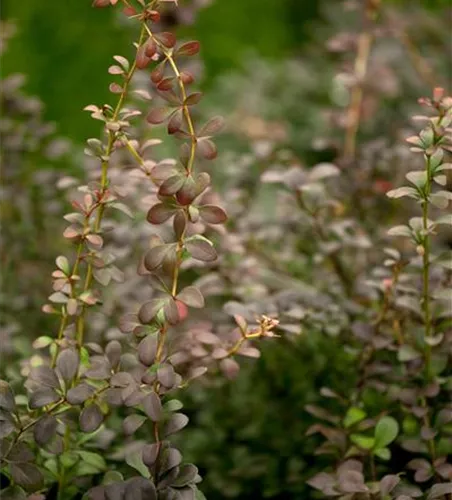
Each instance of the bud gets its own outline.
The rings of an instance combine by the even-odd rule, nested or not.
[[[391,289],[393,285],[393,281],[392,278],[385,278],[387,279],[383,279],[383,287],[385,291],[387,291]]]
[[[419,245],[416,247],[416,251],[419,256],[424,256],[425,252],[425,249],[423,245]]]
[[[433,100],[436,102],[440,102],[444,95],[444,89],[440,87],[435,87],[433,93]]]

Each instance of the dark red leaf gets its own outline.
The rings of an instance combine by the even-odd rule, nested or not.
[[[152,207],[148,212],[147,217],[148,222],[152,224],[161,224],[168,220],[175,213],[176,209],[163,203],[158,203]],[[164,183],[162,186],[166,185]],[[165,194],[164,192],[160,194]],[[182,181],[183,184],[183,178]]]

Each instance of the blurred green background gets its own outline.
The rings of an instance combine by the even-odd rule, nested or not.
[[[89,9],[90,0],[20,0],[3,0],[1,8],[1,19],[16,20],[17,34],[9,43],[9,49],[2,59],[2,73],[21,72],[27,75],[26,89],[30,94],[38,96],[45,104],[45,119],[55,121],[58,126],[59,133],[80,142],[90,136],[98,133],[97,124],[80,111],[86,105],[93,102],[102,103],[108,100],[108,85],[110,80],[107,70],[112,55],[120,52],[127,54],[131,49],[127,32],[118,20],[113,9]],[[194,25],[182,28],[180,34],[188,38],[196,36],[202,43],[202,55],[205,65],[205,76],[204,87],[208,87],[216,77],[239,67],[244,56],[250,49],[264,58],[282,59],[291,54],[296,54],[309,39],[312,22],[320,17],[320,0],[217,0],[199,11]],[[449,4],[447,0],[388,0],[392,3],[404,3],[419,4],[432,9]]]
[[[81,142],[97,131],[97,124],[79,111],[90,102],[104,103],[109,99],[108,87],[110,80],[107,70],[112,55],[116,53],[130,54],[129,36],[112,9],[89,9],[90,0],[39,1],[33,0],[3,0],[2,5],[1,19],[16,20],[18,34],[9,42],[9,48],[3,59],[2,73],[19,72],[27,74],[26,90],[42,99],[46,107],[45,119],[57,122],[59,132]],[[295,49],[306,37],[306,22],[316,17],[318,12],[318,0],[301,1],[297,0],[222,0],[214,2],[206,8],[200,10],[194,26],[184,28],[180,35],[188,38],[196,36],[202,43],[202,56],[206,65],[204,86],[209,85],[216,76],[238,67],[244,53],[251,49],[263,57],[282,58]],[[91,85],[85,85],[88,79]]]

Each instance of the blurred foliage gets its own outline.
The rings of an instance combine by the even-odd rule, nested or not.
[[[107,103],[109,78],[106,69],[113,53],[130,53],[127,40],[127,33],[118,21],[113,10],[107,12],[87,8],[88,1],[74,0],[37,2],[33,0],[5,0],[2,4],[1,18],[16,21],[20,32],[11,43],[10,51],[3,58],[2,71],[6,74],[19,71],[29,75],[27,90],[42,99],[46,107],[45,118],[58,122],[59,132],[81,142],[87,137],[98,133],[98,127],[79,111],[90,102]],[[304,31],[300,27],[315,14],[317,1],[312,1],[300,8],[301,3],[288,0],[275,2],[271,0],[231,0],[214,2],[211,6],[201,10],[195,26],[183,28],[182,33],[189,37],[196,35],[202,44],[202,56],[206,64],[207,79],[211,80],[218,75],[238,67],[246,51],[251,48],[264,57],[282,57],[304,37]],[[249,20],[253,19],[252,30]]]
[[[270,498],[274,500],[311,498],[312,490],[305,483],[314,473],[322,470],[327,462],[321,457],[313,457],[314,443],[306,439],[305,432],[317,420],[304,411],[305,405],[317,399],[321,388],[330,384],[344,390],[354,377],[350,357],[342,350],[340,340],[322,337],[318,332],[310,331],[295,341],[281,339],[277,342],[268,342],[262,350],[262,357],[244,365],[238,378],[218,387],[209,387],[202,391],[194,386],[184,397],[188,414],[192,413],[192,425],[179,440],[187,459],[196,459],[204,478],[203,490],[209,500],[219,500],[227,498],[253,499]],[[195,410],[204,407],[202,413]]]
[[[17,21],[19,33],[11,43],[11,48],[2,61],[3,74],[20,71],[29,75],[26,90],[43,100],[45,107],[45,119],[58,122],[58,131],[81,143],[87,136],[98,134],[98,128],[79,111],[90,102],[102,103],[107,101],[109,77],[105,70],[113,53],[130,53],[127,40],[127,33],[112,11],[107,13],[87,8],[88,0],[48,0],[41,2],[34,0],[3,0],[1,14],[2,19]],[[235,0],[217,1],[199,12],[195,25],[181,28],[181,34],[190,37],[195,35],[202,43],[202,57],[206,66],[206,85],[210,85],[216,77],[240,67],[244,57],[250,49],[265,58],[279,59],[298,52],[300,45],[309,39],[311,21],[318,18],[318,0],[307,1],[293,0]],[[431,9],[447,5],[448,0],[422,0],[417,2]],[[392,0],[392,3],[403,4],[410,0]]]

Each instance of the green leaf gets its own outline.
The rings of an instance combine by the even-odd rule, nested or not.
[[[411,171],[406,174],[406,178],[417,187],[421,189],[426,185],[427,181],[427,172],[425,171]]]
[[[204,494],[195,486],[195,500],[207,500]]]
[[[150,478],[150,473],[147,467],[144,463],[142,457],[142,452],[141,447],[140,449],[131,451],[126,455],[125,460],[128,465],[138,471],[143,477]]]
[[[68,451],[58,456],[60,463],[65,467],[63,468],[69,469],[75,465],[79,460],[79,456],[75,452],[71,451]]]
[[[386,416],[381,418],[377,424],[375,430],[375,449],[380,449],[385,447],[389,444],[394,441],[398,434],[399,430],[399,426],[396,420],[390,416]]]
[[[174,412],[179,410],[183,408],[183,404],[180,400],[176,399],[173,399],[168,401],[163,405],[163,409],[168,412]]]
[[[107,485],[110,484],[124,481],[123,475],[120,472],[116,471],[107,471],[104,476],[102,483]]]
[[[11,486],[9,487],[1,490],[1,499],[4,500],[27,500],[27,496],[23,489],[18,486]]]
[[[444,154],[442,149],[438,148],[430,157],[430,168],[433,172],[434,171],[440,166],[443,160]]]
[[[78,451],[79,456],[81,457],[84,463],[88,464],[98,470],[96,472],[101,472],[105,470],[107,466],[105,459],[100,455],[96,453],[92,452],[84,451]]]
[[[374,453],[375,455],[381,459],[386,461],[390,459],[391,457],[391,453],[389,449],[385,447],[386,448],[380,448],[375,450]]]
[[[366,416],[366,415],[365,411],[360,408],[356,407],[352,407],[350,408],[349,408],[344,418],[343,423],[346,428],[350,427],[359,422],[363,420]]]
[[[351,441],[359,447],[363,449],[364,449],[368,450],[373,448],[375,444],[375,440],[373,437],[369,437],[361,434],[352,434],[350,437]]]

